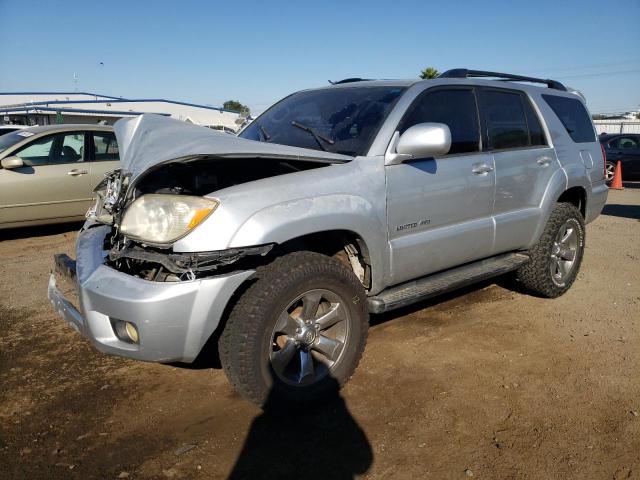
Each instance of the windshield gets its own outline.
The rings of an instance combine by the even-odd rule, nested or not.
[[[384,120],[405,89],[397,86],[330,88],[296,93],[277,103],[244,129],[239,136],[243,138],[298,147],[327,151],[352,156],[365,155]]]
[[[29,137],[32,133],[21,130],[12,132],[0,135],[0,152],[8,148]]]

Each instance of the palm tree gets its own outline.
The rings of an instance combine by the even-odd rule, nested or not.
[[[420,74],[420,78],[425,79],[433,79],[439,76],[440,72],[438,70],[433,67],[427,67],[426,69],[422,70]]]

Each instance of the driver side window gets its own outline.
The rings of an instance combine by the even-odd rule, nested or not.
[[[475,152],[479,151],[479,145],[480,133],[475,95],[471,89],[458,89],[447,89],[429,90],[418,97],[408,111],[399,128],[401,134],[410,127],[417,124],[430,122],[446,124],[451,132],[452,143],[449,154],[458,154]]]
[[[84,146],[84,133],[80,132],[70,132],[68,133],[47,136],[38,138],[15,153],[15,156],[20,157],[26,166],[37,166],[74,163],[83,160]]]

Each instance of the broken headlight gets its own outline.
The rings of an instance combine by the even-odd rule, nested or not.
[[[93,190],[96,201],[94,205],[86,212],[86,218],[90,219],[92,218],[101,223],[108,224],[113,224],[113,217],[116,212],[116,206],[120,200],[120,196],[122,189],[123,182],[119,169],[111,172],[107,172],[104,178]]]
[[[131,238],[151,244],[169,244],[184,236],[198,225],[212,213],[219,204],[216,200],[201,197],[164,194],[146,194],[135,200],[125,211],[120,228],[121,233]]]

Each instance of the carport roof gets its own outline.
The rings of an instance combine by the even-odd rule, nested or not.
[[[16,114],[25,113],[23,114],[34,113],[63,113],[85,115],[119,116],[135,116],[144,114],[146,112],[130,111],[101,110],[66,108],[59,108],[36,106],[32,107],[26,106],[24,107],[16,107],[4,109],[0,108],[0,114],[6,114],[11,113]],[[156,113],[156,115],[166,116],[170,116],[170,113]]]
[[[50,105],[79,104],[118,103],[144,103],[155,102],[181,105],[223,112],[240,113],[236,111],[209,105],[204,105],[160,98],[131,99],[122,97],[115,97],[106,95],[96,94],[88,92],[0,92],[0,99],[2,95],[45,95],[49,94],[54,95],[87,95],[101,98],[90,100],[77,99],[75,100],[40,100],[32,102],[25,102],[21,105],[29,106],[36,105]]]

